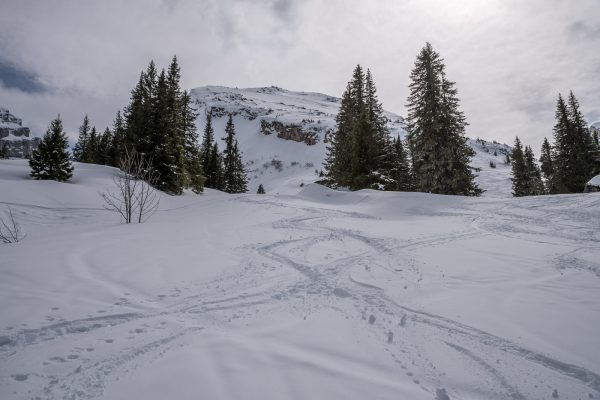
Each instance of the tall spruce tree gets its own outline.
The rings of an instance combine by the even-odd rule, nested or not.
[[[528,196],[529,192],[528,177],[528,172],[525,157],[520,139],[516,137],[512,153],[512,175],[511,179],[512,183],[512,192],[513,196],[518,197]]]
[[[230,113],[225,131],[227,136],[224,138],[226,145],[223,154],[224,169],[223,174],[223,182],[224,190],[229,193],[243,193],[247,191],[247,178],[239,150],[237,140],[235,137],[235,128],[232,116]]]
[[[547,139],[545,137],[542,145],[540,159],[539,159],[541,166],[541,171],[544,177],[545,181],[546,192],[550,194],[558,193],[554,185],[554,165],[553,160],[552,147]]]
[[[197,112],[191,107],[191,98],[188,92],[184,91],[181,97],[181,121],[185,139],[184,142],[184,148],[186,164],[187,180],[187,186],[191,187],[197,193],[203,191],[205,177],[202,165],[202,158],[201,151],[198,144],[198,136],[196,126]]]
[[[580,109],[579,103],[572,91],[569,93],[568,106],[568,110],[573,129],[573,134],[574,150],[575,156],[573,161],[574,165],[573,172],[573,188],[578,192],[582,192],[587,182],[593,176],[592,172],[594,164],[593,149],[593,142],[586,122]]]
[[[599,175],[600,173],[600,149],[599,128],[591,128],[591,137],[592,151],[591,149],[593,163],[592,172],[592,176]]]
[[[111,146],[109,165],[116,167],[120,167],[121,159],[125,153],[127,148],[126,139],[126,132],[123,118],[120,111],[117,111],[113,125],[113,140]]]
[[[575,193],[584,191],[586,182],[593,176],[595,168],[594,145],[593,140],[579,107],[579,103],[571,91],[568,101],[564,101],[563,97],[559,94],[555,113],[554,140],[554,152],[553,162],[555,171],[553,184],[558,193]]]
[[[87,143],[86,148],[86,153],[85,151],[86,157],[81,161],[88,163],[97,163],[99,148],[99,137],[95,126],[92,126]]]
[[[97,155],[96,159],[96,163],[102,165],[109,165],[110,163],[112,149],[111,148],[113,140],[113,136],[112,133],[108,127],[106,127],[104,132],[99,136],[98,141]]]
[[[482,192],[475,183],[475,178],[469,165],[470,160],[474,153],[467,143],[465,136],[466,121],[463,114],[459,109],[459,102],[454,84],[446,78],[444,61],[428,42],[417,57],[414,68],[411,73],[411,83],[409,87],[407,129],[416,187],[419,191],[443,194],[450,194],[476,196]]]
[[[524,154],[525,156],[525,163],[527,175],[527,195],[535,196],[536,195],[543,195],[545,192],[545,190],[541,176],[540,168],[538,166],[535,159],[532,148],[526,145]]]
[[[91,127],[90,126],[88,115],[86,114],[84,118],[83,122],[79,129],[79,133],[78,140],[73,149],[73,157],[74,161],[83,162],[89,162],[84,160],[89,159],[87,152],[88,148],[88,144]]]
[[[339,110],[336,119],[336,130],[331,139],[330,145],[327,150],[327,154],[325,162],[325,168],[327,181],[334,187],[352,187],[352,160],[355,138],[356,126],[360,116],[365,110],[364,97],[364,73],[361,66],[357,65],[354,70],[351,81],[347,85],[346,89],[342,97]]]
[[[73,170],[71,163],[69,154],[67,150],[68,146],[68,141],[66,135],[63,130],[62,122],[59,116],[51,122],[47,131],[37,149],[33,151],[29,163],[31,170],[30,174],[34,179],[41,180],[55,180],[60,182],[64,182],[71,178]]]
[[[206,179],[205,186],[211,188],[219,190],[224,190],[224,180],[223,163],[223,159],[222,155],[219,150],[218,145],[215,141],[210,152],[210,156],[206,174]]]
[[[210,169],[210,165],[213,147],[215,139],[214,138],[214,131],[212,125],[212,116],[210,112],[207,112],[205,125],[203,133],[202,143],[200,148],[202,161],[202,165],[205,173],[207,177],[213,172]]]

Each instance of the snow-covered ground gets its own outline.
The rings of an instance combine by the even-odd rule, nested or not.
[[[227,115],[232,112],[240,145],[250,180],[249,191],[255,193],[258,185],[262,183],[268,193],[295,194],[300,190],[300,185],[319,181],[318,171],[322,170],[326,152],[328,132],[335,131],[335,117],[339,108],[341,99],[320,93],[297,92],[275,87],[253,88],[242,89],[217,86],[206,86],[192,89],[191,95],[199,115],[197,123],[200,136],[205,124],[207,111],[212,111],[215,136],[219,139],[224,138]],[[504,164],[504,156],[510,149],[508,145],[490,142],[484,143],[468,140],[475,153],[471,165],[479,170],[477,182],[485,191],[484,196],[489,197],[511,197],[510,165]],[[295,127],[305,133],[315,135],[316,143],[311,145],[277,137],[277,133],[267,129],[268,135],[261,132],[261,120],[270,123],[276,121],[288,127]],[[404,138],[404,121],[402,117],[391,112],[386,112],[390,134],[394,136],[399,135]],[[490,167],[490,161],[495,162],[496,168]],[[219,147],[223,150],[223,142],[219,141]],[[282,163],[276,168],[277,160]]]
[[[0,245],[0,399],[335,399],[550,399],[555,390],[560,399],[600,398],[600,193],[522,198],[465,198],[414,193],[338,192],[308,183],[294,195],[229,195],[209,190],[203,195],[163,196],[159,212],[145,224],[120,225],[116,216],[104,210],[98,192],[110,186],[114,169],[78,163],[71,183],[30,181],[24,160],[0,161],[0,214],[5,215],[10,206],[27,236],[21,243]]]

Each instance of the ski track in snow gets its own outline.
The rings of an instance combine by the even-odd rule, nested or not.
[[[337,228],[332,222],[339,218],[361,221],[375,219],[367,215],[315,207],[296,207],[275,199],[267,200],[241,196],[236,199],[250,205],[269,205],[287,211],[285,216],[271,225],[282,232],[281,240],[269,243],[251,244],[236,250],[246,256],[242,272],[222,277],[192,288],[174,288],[172,293],[160,296],[155,305],[141,305],[124,297],[123,304],[139,310],[53,323],[33,329],[29,328],[0,337],[0,363],[21,370],[39,370],[36,365],[53,365],[48,374],[37,372],[0,376],[0,387],[9,385],[11,380],[36,382],[29,397],[51,399],[94,399],[102,396],[107,386],[129,372],[159,358],[175,346],[185,346],[185,338],[207,329],[218,331],[232,330],[232,321],[257,320],[265,313],[277,311],[307,317],[321,309],[328,308],[355,322],[356,329],[363,329],[385,349],[399,373],[409,377],[433,398],[438,388],[443,387],[447,373],[439,368],[439,354],[431,349],[447,348],[444,354],[457,358],[461,368],[478,377],[483,386],[476,388],[447,388],[451,399],[463,398],[463,393],[480,393],[487,399],[549,398],[548,380],[560,383],[583,398],[589,394],[600,395],[600,375],[585,368],[560,361],[551,356],[528,349],[512,341],[445,317],[405,305],[390,296],[374,282],[360,280],[357,270],[370,276],[383,271],[406,283],[407,296],[419,287],[423,274],[414,253],[418,249],[443,245],[486,235],[496,235],[538,241],[530,236],[538,226],[548,224],[547,218],[560,218],[557,214],[541,210],[536,213],[533,201],[519,214],[512,208],[500,207],[486,214],[475,205],[463,206],[464,215],[473,215],[472,225],[463,231],[402,241],[383,237],[372,237],[360,230]],[[543,235],[548,243],[572,246],[574,250],[556,257],[557,271],[567,268],[591,268],[588,263],[573,262],[578,252],[591,249],[598,250],[598,234],[556,220],[557,230]],[[364,360],[347,354],[284,342],[273,345],[288,348],[286,354],[298,354],[296,361],[311,363],[320,360],[316,367],[342,374],[353,373],[337,369],[334,359],[342,359],[344,363],[364,364]],[[62,210],[39,208],[37,218],[44,219],[51,215],[61,224],[63,218],[89,218],[93,210],[77,210],[81,215],[72,216],[73,209]],[[70,258],[82,268],[77,268],[83,280],[86,274],[98,278],[85,256],[87,249],[81,249]],[[590,217],[584,210],[591,205],[582,203],[580,211],[568,217],[584,220]],[[282,372],[283,385],[289,385],[288,398],[294,398],[294,384]],[[327,257],[311,250],[324,245],[329,246]],[[216,368],[224,368],[217,353],[211,355]],[[57,354],[53,349],[70,348],[69,354]],[[234,388],[222,388],[223,392],[235,397]],[[98,345],[106,349],[100,353],[93,350]],[[14,205],[19,210],[33,206]],[[57,346],[43,346],[52,340]],[[114,292],[122,292],[123,288],[115,286]],[[266,353],[263,357],[282,357]],[[600,277],[600,268],[593,271]],[[303,354],[313,354],[303,360]]]

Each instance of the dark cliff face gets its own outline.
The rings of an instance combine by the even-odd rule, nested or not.
[[[268,135],[276,133],[278,138],[281,138],[287,140],[292,140],[298,142],[303,142],[308,145],[313,145],[317,143],[319,139],[318,133],[319,131],[313,127],[305,127],[295,124],[285,124],[276,120],[271,121],[261,120],[261,133]]]

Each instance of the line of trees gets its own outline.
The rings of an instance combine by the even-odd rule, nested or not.
[[[559,94],[556,107],[553,145],[545,137],[541,148],[540,167],[536,162],[531,147],[526,146],[524,152],[520,140],[516,138],[513,154],[512,167],[512,177],[513,195],[517,197],[533,195],[550,194],[579,193],[584,191],[586,183],[594,176],[600,173],[600,147],[597,130],[591,130],[586,123],[580,110],[579,102],[571,91],[567,101]]]
[[[198,136],[195,123],[197,116],[188,93],[180,89],[180,68],[177,61],[175,56],[167,70],[157,71],[155,64],[151,61],[145,72],[141,72],[137,85],[132,89],[130,101],[122,113],[118,111],[111,131],[108,126],[103,133],[99,134],[86,115],[80,128],[78,140],[73,152],[73,157],[75,161],[121,167],[121,160],[128,153],[140,154],[147,160],[148,166],[156,175],[153,184],[156,188],[171,194],[181,194],[184,188],[190,188],[197,192],[203,191],[204,186],[221,190],[231,193],[242,193],[247,191],[247,180],[235,134],[232,118],[229,119],[226,131],[227,135],[224,153],[219,152],[212,129],[210,115],[207,117],[210,141],[204,140],[202,147],[198,143]]]
[[[248,181],[236,137],[232,115],[229,116],[225,130],[226,136],[223,140],[225,141],[225,149],[221,153],[214,135],[214,130],[212,126],[212,117],[208,112],[201,147],[201,152],[202,166],[206,176],[205,186],[211,188],[224,191],[230,193],[245,193],[247,190],[247,183]]]
[[[103,133],[98,134],[86,115],[80,128],[78,140],[73,153],[74,160],[81,162],[109,165],[120,167],[120,161],[127,152],[141,154],[148,162],[150,167],[156,174],[155,185],[157,189],[173,194],[181,194],[184,188],[190,188],[197,192],[202,191],[205,178],[202,169],[201,156],[195,122],[197,115],[192,107],[191,99],[187,91],[182,91],[180,85],[181,72],[175,55],[167,70],[158,71],[152,60],[145,71],[141,72],[138,82],[131,93],[130,102],[124,109],[123,113],[117,111],[112,130],[107,127]]]
[[[454,82],[448,80],[445,73],[445,65],[439,55],[428,42],[418,55],[411,75],[410,94],[408,98],[407,139],[405,144],[399,137],[391,139],[387,126],[388,121],[384,114],[382,104],[378,101],[375,84],[369,69],[365,74],[360,64],[356,67],[343,95],[339,112],[336,118],[336,132],[328,148],[325,163],[326,178],[322,181],[332,187],[345,187],[355,190],[366,188],[385,190],[419,191],[432,193],[477,196],[482,192],[474,182],[475,177],[469,164],[474,152],[468,145],[465,135],[466,120],[460,109]]]

